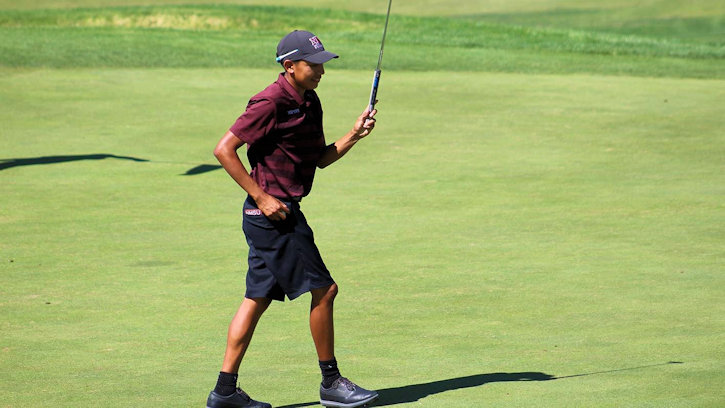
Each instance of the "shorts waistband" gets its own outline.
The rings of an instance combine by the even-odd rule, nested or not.
[[[285,198],[279,197],[274,197],[281,201],[296,202],[298,203],[301,202],[303,197],[299,196],[297,197],[283,197]]]

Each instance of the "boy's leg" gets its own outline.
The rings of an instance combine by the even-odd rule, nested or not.
[[[225,356],[222,368],[215,389],[211,391],[207,400],[207,408],[271,408],[270,404],[253,400],[243,391],[236,387],[237,373],[243,357],[249,345],[258,321],[271,302],[271,299],[263,298],[245,298],[229,326]]]
[[[227,345],[223,364],[222,368],[222,372],[231,373],[237,373],[243,357],[250,343],[257,324],[260,318],[271,302],[271,299],[265,298],[245,298],[236,313],[229,326],[227,340]]]
[[[339,289],[335,283],[330,286],[311,290],[312,298],[310,312],[310,329],[317,352],[320,361],[328,361],[334,359],[334,338],[333,307],[334,299]]]
[[[358,386],[340,375],[334,353],[334,336],[333,309],[334,299],[338,292],[338,288],[336,284],[327,287],[311,290],[312,297],[310,313],[310,328],[317,352],[323,377],[322,383],[320,387],[320,400],[322,405],[328,407],[357,407],[365,405],[377,398],[378,394]]]

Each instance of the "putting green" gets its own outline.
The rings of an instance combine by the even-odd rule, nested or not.
[[[337,304],[338,355],[343,372],[366,386],[383,390],[381,404],[435,407],[508,406],[718,406],[722,400],[723,280],[722,273],[723,120],[718,108],[725,89],[724,81],[619,77],[392,71],[383,75],[378,129],[338,164],[319,172],[313,194],[302,203],[328,264],[342,288]],[[238,227],[242,195],[220,169],[186,177],[182,174],[202,164],[214,165],[211,149],[253,92],[275,79],[275,69],[137,69],[5,70],[0,81],[4,148],[0,171],[1,271],[3,278],[2,398],[8,406],[88,406],[103,398],[108,406],[199,406],[212,386],[222,353],[226,326],[242,292],[245,246]],[[272,307],[259,328],[242,370],[242,384],[252,394],[282,407],[314,402],[318,373],[306,323],[306,300]],[[329,69],[319,91],[324,104],[328,139],[345,132],[365,103],[371,72]]]

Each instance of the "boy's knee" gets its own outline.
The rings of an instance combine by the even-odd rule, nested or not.
[[[333,283],[332,285],[328,287],[324,294],[322,298],[322,300],[331,303],[333,302],[338,293],[338,285]]]
[[[328,287],[324,288],[317,289],[312,291],[313,299],[313,303],[325,303],[332,304],[334,300],[338,293],[338,288],[337,284],[333,284]]]

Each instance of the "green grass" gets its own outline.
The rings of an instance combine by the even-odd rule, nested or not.
[[[722,14],[711,16],[679,17],[670,17],[654,18],[637,15],[631,15],[623,11],[615,14],[608,10],[597,9],[591,10],[568,9],[543,12],[519,13],[491,13],[464,17],[469,20],[517,25],[531,27],[549,27],[564,28],[654,38],[678,38],[687,42],[697,42],[717,44],[722,45],[725,32],[725,18]]]
[[[341,163],[319,174],[314,193],[304,204],[328,263],[343,288],[338,304],[339,356],[347,373],[375,388],[392,388],[477,374],[531,372],[560,376],[633,368],[623,371],[547,382],[503,383],[437,393],[421,400],[422,406],[472,406],[483,404],[565,406],[719,406],[722,385],[723,295],[722,263],[723,119],[718,113],[724,83],[715,81],[487,74],[391,73],[383,85],[379,130]],[[7,406],[89,405],[96,398],[113,397],[111,406],[200,405],[218,367],[225,327],[241,292],[244,245],[238,229],[240,194],[221,171],[191,177],[179,175],[198,164],[213,163],[210,148],[243,106],[243,98],[273,78],[271,70],[104,70],[43,70],[5,75],[2,81],[3,97],[13,108],[2,112],[4,158],[107,153],[150,160],[139,162],[111,158],[2,169],[3,299],[3,399]],[[250,391],[280,405],[314,401],[315,357],[305,325],[305,300],[273,308],[262,324],[243,374]],[[320,92],[326,107],[328,135],[342,134],[366,93],[368,72],[331,70]],[[49,394],[29,394],[23,385],[35,381]],[[637,367],[682,360],[683,365]],[[153,392],[158,386],[175,390],[162,396]],[[464,110],[450,100],[469,100]],[[250,376],[272,362],[270,369]]]
[[[393,9],[395,15],[438,16],[461,17],[468,19],[527,26],[563,28],[669,38],[683,37],[688,41],[702,41],[722,44],[725,27],[725,4],[718,0],[696,0],[685,2],[678,0],[654,0],[636,1],[616,0],[605,2],[598,0],[548,0],[544,2],[535,0],[506,1],[502,0],[478,1],[421,0],[413,2],[395,2]],[[259,5],[271,3],[258,0],[55,0],[39,0],[18,2],[14,0],[0,0],[0,9],[29,9],[83,7],[112,7],[134,5],[151,6],[189,4],[218,4]],[[359,2],[332,0],[275,0],[272,4],[290,7],[312,7],[380,14],[386,10],[387,2],[383,0]]]
[[[725,249],[725,134],[722,41],[693,26],[667,36],[651,28],[666,17],[717,19],[717,3],[652,1],[659,10],[626,10],[626,1],[610,1],[590,27],[564,18],[564,9],[600,10],[599,2],[543,1],[449,3],[446,17],[422,17],[444,3],[429,0],[392,18],[381,86],[378,129],[339,163],[318,173],[313,193],[302,203],[325,259],[342,289],[336,303],[337,353],[344,374],[383,393],[382,407],[721,407],[724,403]],[[47,10],[43,7],[99,5],[82,1],[22,3],[32,10],[0,10],[0,260],[0,407],[108,406],[113,407],[201,407],[221,364],[227,325],[243,293],[246,247],[239,227],[242,193],[221,170],[184,177],[191,167],[215,164],[211,149],[254,94],[276,78],[277,68],[268,58],[280,35],[296,24],[307,24],[344,58],[330,63],[320,88],[328,140],[346,132],[365,103],[382,27],[379,15],[365,14],[374,4],[321,2],[322,11],[271,6],[198,6],[110,7]],[[272,307],[260,324],[241,373],[242,385],[254,396],[288,408],[313,404],[319,374],[307,324],[306,299]],[[651,22],[640,36],[604,23],[626,15]],[[464,15],[462,10],[521,16],[519,21]],[[523,20],[532,11],[551,18],[542,27]],[[156,20],[177,28],[143,26]]]
[[[344,57],[334,63],[340,68],[359,69],[374,64],[382,24],[378,15],[338,10],[285,8],[269,6],[168,6],[95,9],[72,9],[0,11],[0,64],[9,67],[258,67],[274,66],[269,50],[274,50],[278,39],[304,21],[305,27],[319,34],[328,47]],[[394,16],[391,20],[391,34],[388,40],[385,70],[489,71],[540,73],[584,72],[620,75],[721,78],[725,76],[725,44],[693,41],[681,38],[660,38],[559,28],[537,28],[452,18]]]
[[[719,0],[695,0],[688,2],[673,0],[612,0],[604,3],[599,0],[518,0],[514,1],[500,0],[479,1],[475,0],[465,0],[454,2],[446,0],[420,0],[415,2],[393,2],[393,10],[397,13],[405,15],[444,15],[451,16],[458,15],[492,13],[517,13],[548,12],[554,10],[607,10],[612,14],[654,18],[678,16],[687,17],[725,13],[725,6]],[[250,5],[270,4],[300,7],[332,8],[352,11],[384,13],[388,4],[387,0],[372,0],[364,2],[332,0],[276,0],[272,1],[254,0],[32,0],[20,2],[13,0],[0,0],[0,9],[27,9],[83,7],[109,7],[133,5],[225,4]]]
[[[552,6],[552,2],[547,2],[547,7],[536,9],[530,8],[510,7],[494,11],[462,14],[461,17],[474,20],[534,27],[563,28],[641,36],[655,38],[679,38],[686,41],[722,44],[725,33],[725,6],[722,2],[712,1],[701,1],[685,2],[674,0],[656,0],[635,2],[593,2],[597,4],[586,2],[558,2],[557,6]]]

